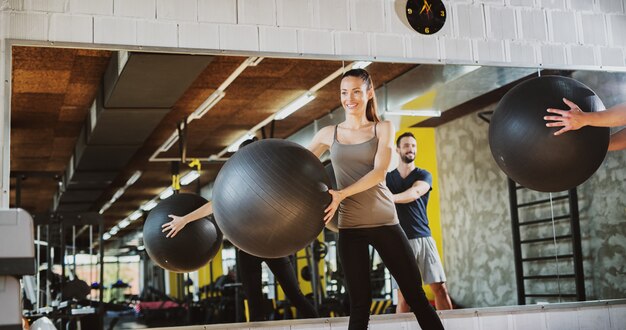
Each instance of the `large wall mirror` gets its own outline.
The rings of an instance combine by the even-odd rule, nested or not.
[[[577,209],[572,211],[568,197],[513,188],[518,202],[512,204],[506,175],[499,169],[490,152],[488,139],[489,119],[500,99],[513,87],[536,76],[558,75],[573,78],[590,87],[608,107],[626,101],[626,73],[618,72],[431,64],[364,62],[349,58],[313,59],[237,54],[189,54],[127,50],[60,48],[33,44],[11,46],[10,146],[11,207],[20,207],[35,215],[97,213],[104,217],[103,245],[105,250],[103,291],[92,290],[89,299],[104,293],[104,300],[125,308],[144,301],[164,301],[168,295],[174,308],[187,300],[201,316],[181,313],[150,325],[176,325],[232,322],[246,318],[243,300],[223,300],[242,293],[237,286],[234,246],[226,242],[215,260],[197,272],[182,276],[162,271],[151,263],[143,247],[141,229],[148,211],[171,192],[172,173],[180,175],[182,191],[200,194],[211,200],[213,182],[222,166],[246,137],[289,139],[305,146],[319,128],[341,122],[345,118],[338,93],[341,75],[348,67],[364,66],[374,79],[380,116],[393,122],[397,132],[413,131],[419,147],[415,163],[433,173],[433,187],[428,212],[433,233],[446,270],[449,294],[457,308],[467,308],[578,301],[582,290],[585,300],[626,299],[626,282],[624,278],[626,198],[623,192],[626,178],[626,151],[609,152],[597,172],[577,189]],[[318,305],[323,316],[345,315],[345,288],[336,251],[336,234],[326,231],[318,237],[318,247],[295,254],[300,288]],[[64,273],[90,283],[100,281],[95,268],[97,241],[81,225],[65,230],[63,240],[53,231],[39,230],[38,240],[65,252],[65,257],[51,257],[48,245],[39,245],[42,259],[57,265],[43,269],[35,299],[42,308],[56,299],[50,292],[51,275],[45,272],[61,274],[60,263],[66,264]],[[376,314],[388,311],[393,301],[390,276],[376,253],[371,255],[373,297],[381,303],[373,309]],[[276,286],[271,271],[263,269],[264,292],[276,304],[269,307],[274,318],[291,317],[293,309],[278,307],[285,296]],[[514,241],[510,210],[515,209],[521,222],[548,219],[519,227],[520,238]],[[578,214],[579,235],[572,235],[572,216]],[[517,263],[522,264],[523,280],[515,276]],[[524,287],[525,297],[518,296],[520,283]],[[311,270],[321,278],[312,281]]]

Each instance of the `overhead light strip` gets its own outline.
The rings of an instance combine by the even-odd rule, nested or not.
[[[99,211],[99,214],[103,214],[105,211],[111,207],[113,203],[119,199],[131,185],[132,185],[141,177],[142,173],[142,171],[136,170],[127,181],[124,186],[119,188],[114,194],[111,199],[104,204]]]
[[[284,119],[307,104],[314,99],[315,99],[315,95],[309,91],[298,98],[283,108],[275,115],[274,119],[279,120]]]

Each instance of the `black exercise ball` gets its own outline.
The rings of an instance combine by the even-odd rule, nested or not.
[[[324,210],[331,201],[331,195],[327,192],[330,182],[323,166],[314,154],[296,143],[279,139],[266,139],[251,144],[240,149],[227,161],[218,174],[214,186],[213,200],[214,214],[219,227],[227,238],[237,247],[250,254],[266,258],[276,258],[292,254],[308,245],[323,229]]]
[[[326,172],[330,179],[331,188],[334,190],[337,190],[336,176],[335,176],[333,167],[331,162],[327,161],[324,166]],[[339,231],[338,224],[338,213],[339,215],[338,209],[329,223],[326,224],[326,228],[333,232],[337,232]]]
[[[558,136],[552,134],[561,128],[555,127],[546,127],[545,115],[553,115],[545,111],[549,108],[570,109],[561,99],[566,98],[574,102],[585,112],[596,112],[604,109],[603,103],[593,91],[583,84],[571,78],[556,76],[544,76],[531,79],[519,84],[505,94],[496,107],[489,126],[489,142],[492,154],[499,167],[512,179],[523,186],[537,191],[552,192],[568,190],[586,181],[600,166],[607,152],[610,132],[609,128],[593,127],[587,126],[575,131],[570,131]]]
[[[175,194],[160,202],[148,215],[143,228],[143,237],[145,249],[152,260],[164,269],[176,272],[190,272],[199,269],[212,259],[220,249],[223,236],[216,224],[215,220],[210,217],[203,218],[189,223],[174,237],[166,238],[166,232],[162,232],[162,225],[170,221],[169,214],[183,216],[206,204],[207,200],[196,194],[180,193]]]

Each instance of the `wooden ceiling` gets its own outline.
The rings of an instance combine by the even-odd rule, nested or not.
[[[34,47],[12,47],[11,131],[11,207],[16,205],[16,186],[19,178],[21,207],[32,213],[43,213],[51,210],[58,183],[66,170],[78,138],[110,60],[117,53],[113,51]],[[264,120],[341,67],[342,61],[265,58],[257,65],[246,68],[226,90],[226,96],[202,118],[190,122],[187,128],[187,156],[206,158],[221,151],[250,129]],[[134,171],[141,170],[144,174],[104,213],[106,228],[110,228],[171,184],[170,162],[149,162],[150,157],[176,129],[178,123],[182,121],[204,102],[246,58],[230,56],[216,56],[179,99],[127,165],[90,209],[97,212],[128,179]],[[285,120],[275,122],[274,138],[286,138],[339,106],[339,77],[318,91],[313,101]],[[394,79],[416,65],[409,64],[374,63],[367,67],[377,86]],[[201,184],[206,184],[214,180],[222,164],[203,162]],[[177,157],[180,150],[175,146],[159,157]],[[142,225],[140,221],[135,221],[132,225],[123,230],[117,237]],[[195,183],[184,188],[196,190]]]

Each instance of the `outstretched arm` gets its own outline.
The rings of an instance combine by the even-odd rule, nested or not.
[[[559,115],[560,116],[545,116],[544,120],[553,122],[546,123],[546,127],[563,127],[553,134],[559,135],[568,131],[580,129],[582,127],[587,126],[614,127],[626,125],[626,103],[616,105],[606,110],[597,112],[584,112],[574,103],[564,98],[564,103],[570,107],[570,110],[564,110],[549,108],[548,112]]]
[[[169,222],[162,225],[162,232],[168,232],[165,237],[173,237],[189,223],[197,220],[207,216],[213,213],[212,202],[209,201],[205,204],[199,208],[186,215],[182,216],[178,216],[170,214],[169,217],[173,220]]]
[[[394,203],[403,204],[409,203],[414,201],[418,199],[429,191],[431,187],[429,183],[425,181],[417,180],[419,181],[414,182],[412,186],[403,192],[393,195],[393,199]]]
[[[623,129],[615,133],[610,136],[610,141],[608,150],[611,151],[626,149],[626,129]]]

